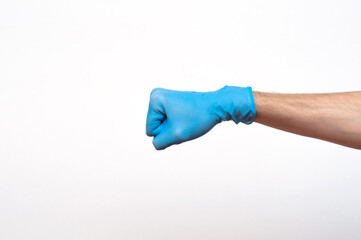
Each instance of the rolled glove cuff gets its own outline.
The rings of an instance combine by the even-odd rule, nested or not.
[[[245,124],[250,124],[254,122],[256,114],[256,109],[251,87],[245,87],[227,86],[227,85],[222,88],[216,91],[217,95],[217,101],[215,109],[215,112],[218,117],[220,121],[225,120],[233,120],[237,125],[240,121]]]

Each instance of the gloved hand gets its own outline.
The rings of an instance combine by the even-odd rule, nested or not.
[[[216,91],[206,92],[177,91],[158,88],[154,89],[151,93],[146,125],[146,134],[149,136],[154,136],[153,143],[157,150],[162,150],[174,144],[177,144],[197,138],[203,135],[212,129],[217,124],[224,120],[233,120],[237,125],[240,121],[246,124],[250,124],[254,121],[256,112],[254,100],[251,87],[246,88],[230,86],[226,86]]]

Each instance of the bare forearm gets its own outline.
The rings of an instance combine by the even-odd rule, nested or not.
[[[305,136],[321,139],[354,148],[361,149],[361,92],[336,93],[328,94],[276,94],[257,92],[253,91],[257,112],[255,121],[262,124],[275,128],[289,132]]]

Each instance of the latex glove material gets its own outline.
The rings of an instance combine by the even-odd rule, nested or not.
[[[159,88],[154,89],[151,93],[147,118],[146,123],[146,134],[149,136],[154,136],[153,143],[154,147],[158,150],[164,149],[174,144],[177,144],[197,138],[203,135],[212,129],[217,124],[224,120],[233,120],[237,125],[240,121],[246,124],[250,124],[254,121],[256,113],[255,105],[251,87],[246,88],[230,86],[226,86],[216,91],[206,92],[178,91]]]

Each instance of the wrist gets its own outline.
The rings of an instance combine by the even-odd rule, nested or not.
[[[219,121],[228,120],[233,120],[237,124],[240,122],[247,124],[251,124],[255,120],[256,112],[255,103],[251,87],[243,87],[227,86],[227,85],[222,88],[216,91],[215,90],[216,98],[214,110],[217,116]]]

